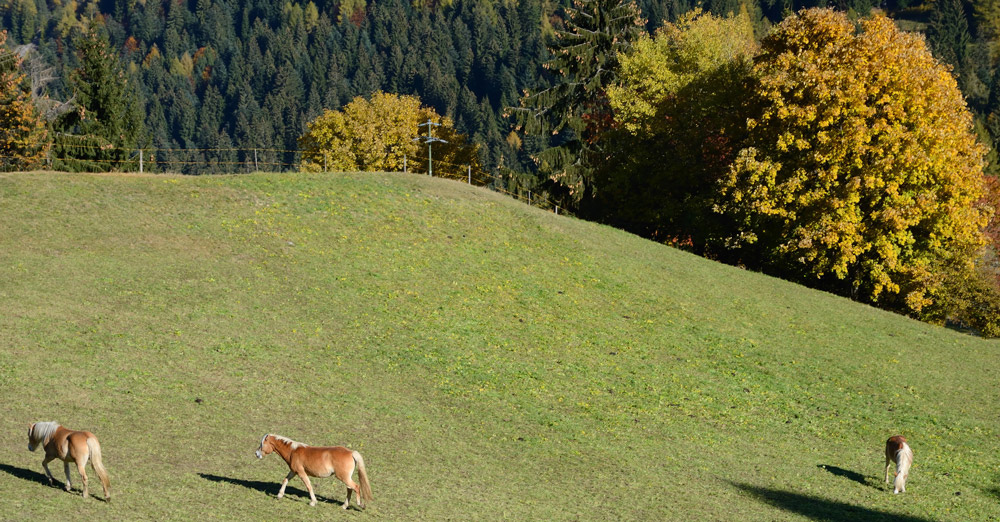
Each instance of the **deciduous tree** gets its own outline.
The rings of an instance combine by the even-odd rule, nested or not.
[[[618,82],[607,90],[610,106],[614,111],[616,126],[606,137],[610,161],[597,170],[595,175],[602,220],[659,240],[678,242],[705,256],[710,238],[720,235],[720,215],[712,211],[717,182],[727,171],[745,132],[741,101],[745,99],[744,88],[756,46],[752,23],[746,11],[725,17],[718,17],[696,10],[684,16],[675,24],[666,24],[652,37],[642,36],[635,42],[631,51],[621,56]]]
[[[746,265],[915,315],[929,314],[951,272],[968,269],[984,241],[982,232],[991,212],[984,204],[984,148],[973,133],[971,116],[950,72],[929,53],[922,37],[899,31],[892,21],[880,14],[853,24],[844,13],[815,8],[786,19],[764,40],[755,64],[757,83],[751,103],[756,109],[748,121],[749,138],[722,184],[718,211],[733,219],[735,227],[725,239]]]
[[[349,171],[403,171],[405,157],[409,160],[408,168],[414,170],[426,169],[427,153],[421,145],[419,124],[429,121],[439,125],[434,131],[436,136],[448,142],[433,144],[433,158],[435,162],[435,172],[446,172],[447,166],[462,167],[470,165],[479,170],[477,147],[466,142],[466,138],[455,131],[450,119],[442,117],[429,108],[421,106],[420,100],[414,96],[401,96],[378,91],[369,98],[357,97],[340,110],[327,110],[307,125],[308,130],[300,140],[303,157],[303,168],[310,170]]]
[[[21,67],[23,58],[5,47],[7,35],[6,31],[0,31],[0,170],[26,170],[40,167],[49,147],[48,134],[44,121],[33,101],[27,81]]]

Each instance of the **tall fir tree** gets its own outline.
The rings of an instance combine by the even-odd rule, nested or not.
[[[632,41],[640,34],[644,22],[635,3],[630,0],[575,0],[572,7],[567,8],[565,28],[557,31],[554,44],[549,47],[552,59],[543,66],[557,78],[554,85],[537,93],[527,93],[515,113],[519,124],[528,135],[552,136],[548,147],[534,156],[540,173],[550,196],[573,208],[577,208],[592,188],[593,163],[601,156],[599,140],[602,132],[613,122],[605,91],[615,80],[618,68],[618,56],[629,49]]]
[[[139,160],[134,157],[138,147],[147,143],[148,139],[133,78],[125,72],[117,54],[111,47],[109,40],[93,25],[77,41],[80,65],[69,77],[78,108],[62,116],[55,121],[56,136],[55,145],[60,161],[57,166],[69,170],[89,170],[96,171],[135,168]]]

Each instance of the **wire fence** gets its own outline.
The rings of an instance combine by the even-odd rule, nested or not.
[[[262,171],[291,172],[300,171],[302,166],[302,150],[259,148],[158,148],[148,147],[132,150],[123,150],[112,145],[74,144],[62,142],[54,146],[46,159],[47,167],[53,170],[72,171],[96,171],[158,173],[175,173],[195,175],[214,174],[235,174]],[[529,205],[559,214],[568,214],[564,206],[560,206],[545,195],[521,186],[508,176],[498,175],[470,164],[457,164],[441,159],[433,159],[433,172],[435,177],[464,181],[471,185],[481,186],[516,199]],[[429,157],[418,153],[408,156],[409,164],[424,162],[425,166]],[[0,153],[0,165],[4,156]],[[411,171],[407,166],[403,171]]]

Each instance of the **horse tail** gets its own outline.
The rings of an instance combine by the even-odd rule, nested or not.
[[[913,458],[913,453],[911,448],[904,441],[896,454],[896,461],[897,465],[896,476],[894,480],[894,492],[905,491],[905,483],[908,477],[909,470],[911,466]]]
[[[91,436],[87,438],[87,445],[90,453],[91,463],[101,482],[105,493],[106,500],[110,500],[110,490],[109,492],[110,482],[108,473],[103,465],[100,445],[96,437]]]
[[[365,467],[364,461],[361,455],[358,451],[353,451],[352,455],[357,465],[359,478],[361,496],[366,502],[373,500],[373,496],[371,490]]]

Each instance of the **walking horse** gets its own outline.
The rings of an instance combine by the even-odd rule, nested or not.
[[[885,482],[890,484],[889,475],[890,468],[894,462],[896,467],[895,478],[893,481],[894,493],[905,492],[905,484],[913,459],[913,453],[903,436],[893,436],[888,439],[886,443],[885,454],[886,459]]]
[[[66,476],[65,491],[72,491],[70,476],[69,462],[75,462],[83,481],[82,498],[88,498],[88,480],[85,467],[89,459],[102,484],[105,500],[110,501],[108,473],[103,465],[101,455],[101,447],[95,435],[87,431],[77,431],[68,429],[61,426],[56,422],[38,422],[30,425],[28,432],[29,443],[27,448],[33,452],[39,445],[43,447],[45,452],[45,457],[42,464],[50,485],[54,486],[54,479],[48,467],[49,462],[58,458],[64,461],[64,469]]]
[[[342,446],[328,447],[314,447],[294,441],[280,435],[264,434],[256,453],[257,458],[261,459],[272,452],[277,452],[289,466],[290,470],[282,482],[277,498],[282,498],[289,480],[296,475],[302,479],[308,490],[310,497],[310,506],[315,506],[317,502],[309,476],[324,478],[333,474],[347,486],[347,497],[341,508],[347,510],[349,506],[352,492],[357,494],[357,505],[364,510],[365,502],[373,499],[363,458],[360,453]],[[359,484],[354,482],[351,477],[357,465]]]

